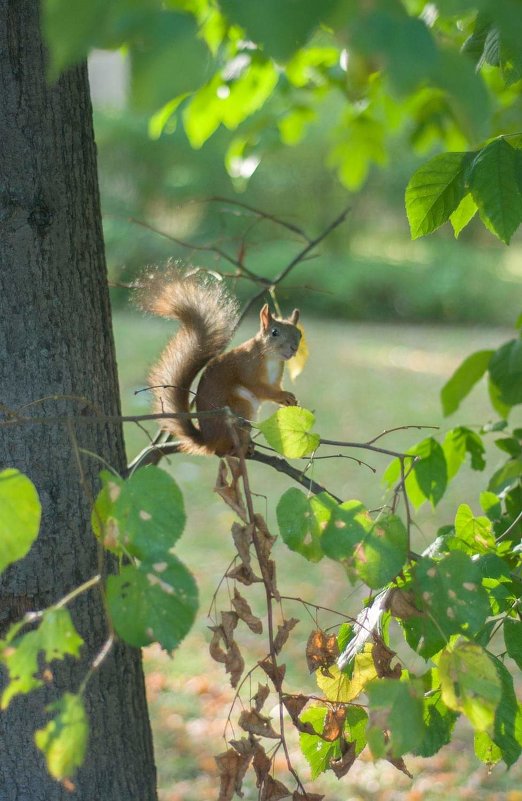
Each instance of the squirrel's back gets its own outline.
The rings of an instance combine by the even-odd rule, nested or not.
[[[154,394],[156,411],[168,413],[187,413],[190,409],[190,388],[196,376],[209,360],[220,354],[227,346],[234,332],[238,319],[238,304],[219,281],[199,272],[189,272],[174,266],[161,270],[150,270],[141,277],[136,300],[143,310],[168,318],[180,320],[181,326],[179,331],[168,343],[159,360],[153,367],[149,376],[149,383]],[[200,432],[193,424],[191,419],[174,418],[163,422],[162,426],[179,438],[182,448],[190,452],[207,452]]]

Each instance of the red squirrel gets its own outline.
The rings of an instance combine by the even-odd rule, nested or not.
[[[284,362],[296,355],[301,337],[298,327],[299,310],[295,309],[287,320],[272,316],[267,303],[260,310],[260,328],[255,336],[227,352],[223,352],[231,340],[239,318],[238,304],[221,283],[199,273],[187,273],[172,266],[163,271],[150,272],[142,278],[138,292],[138,302],[142,309],[163,317],[180,320],[180,330],[169,342],[149,374],[149,382],[154,395],[156,412],[185,413],[190,411],[191,386],[198,373],[204,368],[198,386],[195,400],[197,412],[211,412],[227,407],[245,421],[254,420],[261,401],[270,400],[284,406],[298,405],[295,396],[281,388]],[[199,428],[188,418],[174,418],[162,421],[161,425],[179,439],[181,451],[194,454],[234,455],[238,441],[245,454],[251,445],[248,423],[236,424],[237,440],[231,432],[229,421],[221,414],[207,415],[198,418]]]

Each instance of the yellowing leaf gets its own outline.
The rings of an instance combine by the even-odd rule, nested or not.
[[[479,731],[486,731],[493,726],[496,709],[502,694],[502,687],[494,665],[487,653],[481,646],[459,637],[456,642],[442,651],[439,664],[439,670],[443,701],[451,709],[462,712],[467,716],[475,729]]]
[[[309,358],[309,351],[305,334],[304,327],[300,324],[297,326],[301,333],[301,338],[298,350],[295,356],[287,362],[287,366],[288,374],[293,382],[303,370]]]
[[[65,693],[59,700],[47,707],[48,711],[56,712],[56,716],[43,728],[35,731],[35,741],[38,748],[44,753],[48,771],[58,781],[71,777],[84,760],[87,745],[88,733],[88,721],[81,696],[69,693]]]
[[[341,672],[337,666],[332,666],[329,670],[331,677],[324,675],[320,671],[316,671],[316,682],[329,701],[346,703],[354,700],[364,689],[367,683],[378,677],[372,656],[373,645],[367,645],[364,650],[355,657],[352,678]]]
[[[309,433],[315,422],[315,416],[311,411],[297,407],[286,407],[280,409],[273,415],[256,426],[264,435],[268,443],[278,452],[289,458],[298,458],[312,453],[320,444],[319,434]]]
[[[30,479],[15,469],[7,469],[0,472],[0,573],[4,570],[8,565],[24,557],[27,553],[38,535],[41,512],[41,506],[36,489]]]

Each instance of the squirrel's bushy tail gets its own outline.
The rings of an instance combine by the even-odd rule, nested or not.
[[[179,320],[181,324],[179,331],[168,343],[159,360],[153,367],[149,376],[149,383],[155,398],[155,411],[170,413],[190,412],[190,388],[196,376],[209,360],[222,352],[228,344],[234,332],[238,319],[238,303],[218,281],[198,272],[191,273],[174,266],[170,266],[163,270],[148,270],[140,279],[136,295],[137,304],[144,310],[160,316]],[[162,426],[179,438],[182,449],[193,453],[207,453],[200,431],[194,425],[191,419],[174,418],[160,422]]]

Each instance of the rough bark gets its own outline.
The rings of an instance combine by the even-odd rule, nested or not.
[[[0,416],[25,406],[24,413],[34,416],[77,414],[94,407],[106,414],[119,414],[119,399],[101,226],[91,108],[85,64],[71,70],[50,88],[45,78],[45,56],[39,29],[38,0],[0,0],[0,405]],[[90,505],[97,488],[97,474],[102,465],[92,453],[123,471],[125,460],[121,426],[102,424],[94,426],[37,425],[0,428],[0,467],[18,467],[36,484],[44,510],[40,537],[26,559],[8,569],[0,579],[0,628],[4,628],[27,610],[44,608],[96,573],[99,567],[97,544],[90,530]],[[86,701],[91,731],[87,760],[75,779],[77,801],[148,801],[156,798],[154,767],[140,652],[119,643],[88,685]],[[76,690],[87,668],[108,634],[99,590],[94,589],[72,608],[76,625],[86,641],[81,664],[71,659],[56,670],[54,684],[47,690],[14,700],[6,713],[0,713],[0,801],[58,801],[72,796],[49,777],[33,742],[33,732],[46,718],[43,705],[65,689]]]

